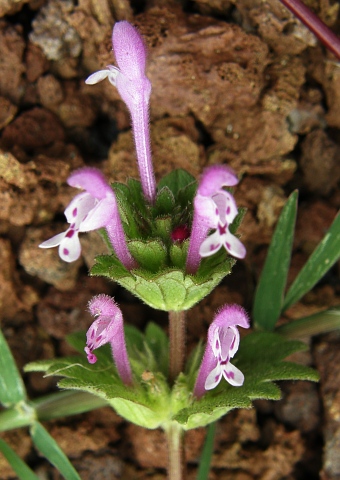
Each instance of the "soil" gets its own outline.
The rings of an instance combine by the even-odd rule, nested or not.
[[[154,163],[157,179],[178,166],[198,177],[204,166],[216,163],[229,163],[242,179],[235,193],[239,205],[248,209],[240,231],[248,252],[246,259],[236,265],[232,275],[188,314],[188,347],[203,338],[216,308],[227,302],[238,302],[250,310],[256,282],[280,211],[291,190],[300,189],[298,221],[289,282],[291,282],[334,219],[340,203],[340,63],[276,0],[193,0],[189,2],[170,0],[0,0],[0,285],[1,325],[20,369],[29,361],[71,353],[64,339],[67,333],[87,329],[91,321],[85,305],[95,293],[113,294],[123,310],[125,321],[143,328],[151,318],[167,328],[166,316],[145,306],[116,285],[99,278],[86,277],[95,255],[105,250],[96,233],[82,236],[83,257],[72,265],[61,262],[55,249],[39,250],[36,245],[65,228],[64,209],[75,193],[65,182],[72,170],[87,165],[99,167],[111,181],[125,181],[128,176],[138,177],[129,116],[115,89],[106,81],[92,87],[83,82],[89,74],[113,62],[110,41],[114,21],[125,19],[132,21],[145,37],[149,51],[147,73],[152,83],[150,120]],[[277,402],[257,401],[253,410],[234,411],[218,423],[210,480],[230,480],[330,480],[340,479],[340,337],[339,332],[307,339],[310,349],[297,360],[315,366],[322,376],[319,386],[306,382],[282,383],[283,400]],[[47,428],[65,450],[83,479],[165,479],[166,449],[162,431],[146,431],[124,422],[109,407],[85,414],[46,423]],[[309,295],[287,312],[285,322],[340,303],[339,265],[335,266]],[[2,435],[42,478],[61,478],[33,448],[26,429],[17,430]],[[187,479],[194,479],[205,434],[204,428],[186,434]],[[308,0],[308,5],[335,31],[340,31],[339,3],[328,0]],[[55,379],[43,379],[41,374],[24,375],[31,399],[55,390]],[[0,456],[0,479],[16,478],[4,459]]]

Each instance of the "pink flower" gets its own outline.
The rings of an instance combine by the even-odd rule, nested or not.
[[[215,165],[207,168],[203,173],[194,202],[194,215],[187,259],[187,269],[188,273],[196,273],[202,256],[206,257],[216,253],[223,245],[229,254],[238,258],[244,258],[246,251],[242,243],[233,235],[229,232],[229,227],[235,218],[238,212],[234,197],[222,187],[228,187],[236,185],[238,181],[237,177],[229,167],[222,165]],[[215,232],[207,237],[208,231],[215,228]]]
[[[78,259],[81,253],[81,247],[78,235],[81,232],[86,232],[106,227],[110,240],[119,259],[127,269],[131,269],[136,267],[136,263],[129,252],[127,248],[125,237],[119,214],[116,198],[114,192],[101,172],[94,168],[83,168],[72,173],[68,179],[68,184],[71,186],[84,189],[86,191],[77,195],[68,206],[65,211],[65,215],[67,220],[70,225],[66,232],[61,233],[40,244],[39,247],[44,248],[48,248],[59,246],[59,254],[62,260],[68,262],[72,262]]]
[[[234,386],[242,386],[244,381],[244,376],[239,369],[229,362],[233,358],[239,347],[240,337],[238,330],[235,326],[240,326],[244,328],[249,328],[249,319],[244,309],[237,305],[225,305],[217,314],[209,327],[207,344],[194,389],[194,395],[199,398],[208,390],[215,388],[224,376],[227,382]]]
[[[201,257],[206,257],[216,253],[223,245],[229,254],[237,258],[244,258],[246,254],[246,250],[243,244],[229,231],[229,227],[237,215],[238,211],[234,197],[229,192],[223,191],[212,196],[208,199],[214,204],[215,210],[215,215],[210,217],[212,228],[216,228],[216,231],[207,237],[200,246],[199,253]]]
[[[124,333],[122,312],[111,297],[101,294],[93,298],[89,303],[89,311],[96,319],[87,332],[87,343],[85,349],[89,363],[96,363],[97,358],[93,353],[94,350],[110,342],[113,357],[118,373],[120,377],[125,384],[132,384],[132,376],[126,348]]]
[[[116,87],[122,99],[126,104],[131,114],[132,124],[136,148],[138,163],[144,195],[149,202],[153,203],[156,195],[156,183],[152,165],[148,116],[149,106],[149,102],[151,91],[151,84],[145,74],[146,60],[147,53],[145,45],[142,38],[137,29],[126,21],[116,22],[113,29],[112,40],[113,48],[118,68],[109,64],[106,69],[94,73],[87,78],[86,83],[92,85],[97,83],[106,78]]]

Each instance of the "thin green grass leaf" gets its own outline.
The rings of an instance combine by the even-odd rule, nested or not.
[[[198,473],[197,480],[208,480],[210,470],[210,466],[213,452],[216,427],[216,422],[212,422],[207,429],[207,433],[202,453],[200,461]]]
[[[340,257],[340,215],[338,214],[330,228],[323,239],[316,248],[298,275],[289,289],[285,298],[282,311],[284,311],[299,300],[305,294],[312,289],[315,285],[335,263]]]
[[[31,436],[34,443],[37,448],[45,457],[50,463],[56,467],[58,471],[62,474],[65,480],[81,480],[80,477],[60,447],[54,439],[50,435],[44,427],[38,422],[34,422],[30,429]]]
[[[0,439],[0,451],[6,459],[20,480],[40,480],[34,473],[26,464],[16,453],[7,443]]]
[[[294,339],[308,337],[325,333],[340,329],[340,306],[337,306],[327,309],[309,316],[294,320],[277,328],[275,331],[285,337]]]
[[[0,329],[0,401],[4,406],[8,407],[26,399],[26,393],[24,385],[9,347],[3,334]]]
[[[281,312],[288,272],[290,263],[296,216],[298,192],[294,191],[287,201],[281,213],[270,245],[265,263],[258,284],[254,302],[253,316],[256,326],[261,329],[268,330],[273,330]]]

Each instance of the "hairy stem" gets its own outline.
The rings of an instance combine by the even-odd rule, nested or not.
[[[183,480],[184,478],[185,463],[184,460],[184,438],[183,431],[177,422],[171,422],[169,426],[165,429],[166,434],[168,449],[168,480]]]
[[[173,384],[179,373],[183,371],[184,364],[185,350],[185,328],[186,312],[184,311],[176,312],[178,311],[169,311],[169,326],[170,348],[170,355],[169,378],[170,382]]]
[[[328,28],[326,24],[303,3],[299,0],[280,0],[309,30],[335,55],[340,59],[340,39]]]

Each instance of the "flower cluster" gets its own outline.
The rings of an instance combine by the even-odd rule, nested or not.
[[[146,50],[143,40],[137,30],[126,21],[115,23],[112,37],[113,49],[118,67],[112,66],[94,73],[86,80],[87,84],[93,85],[107,78],[116,88],[130,111],[142,188],[147,208],[150,213],[156,204],[156,184],[151,159],[148,115],[151,84],[145,74]],[[229,230],[238,213],[235,199],[227,188],[237,185],[238,179],[234,172],[225,165],[208,167],[202,175],[194,201],[194,211],[191,229],[186,225],[179,224],[171,233],[172,242],[181,244],[189,237],[189,245],[185,268],[188,275],[196,274],[202,258],[215,254],[222,246],[234,257],[243,258],[246,253],[245,247]],[[130,253],[121,218],[115,193],[99,170],[92,168],[83,168],[73,173],[68,179],[68,185],[84,190],[71,201],[64,212],[69,225],[67,230],[42,243],[39,247],[46,248],[59,246],[59,255],[66,262],[76,261],[82,253],[78,233],[104,228],[118,260],[130,272],[140,267]],[[239,334],[236,326],[248,328],[249,324],[247,315],[241,307],[234,305],[223,307],[209,328],[207,346],[193,393],[198,399],[207,390],[213,389],[223,377],[233,386],[243,385],[243,374],[229,362],[239,347]],[[123,382],[128,385],[132,385],[132,375],[125,345],[122,313],[113,300],[105,295],[99,295],[90,302],[89,309],[95,320],[88,331],[85,352],[90,363],[95,363],[97,359],[93,351],[106,343],[110,343],[117,370]]]

